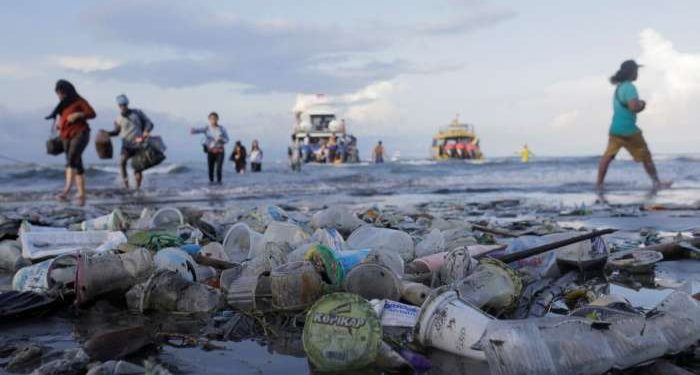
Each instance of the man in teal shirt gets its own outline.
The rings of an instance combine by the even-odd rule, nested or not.
[[[643,163],[645,169],[652,181],[654,190],[670,187],[671,183],[660,181],[650,152],[641,131],[636,123],[637,115],[645,109],[646,103],[639,98],[636,88],[632,83],[637,79],[640,66],[633,60],[627,60],[621,64],[620,68],[610,80],[616,87],[613,97],[613,116],[609,134],[609,140],[607,148],[600,161],[596,188],[599,195],[603,195],[604,181],[609,166],[621,148],[625,148],[632,156],[635,161]]]

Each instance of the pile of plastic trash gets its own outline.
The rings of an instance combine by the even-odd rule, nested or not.
[[[315,370],[329,372],[376,367],[389,371],[421,374],[436,365],[428,354],[437,350],[486,363],[493,374],[597,374],[658,366],[684,371],[676,365],[699,360],[696,348],[700,339],[700,282],[692,280],[674,285],[663,301],[647,309],[610,293],[609,281],[651,273],[662,259],[698,264],[698,238],[678,238],[637,248],[612,247],[602,236],[614,231],[571,231],[547,219],[501,223],[447,219],[423,212],[382,211],[376,208],[355,212],[341,206],[310,212],[265,205],[252,210],[198,211],[168,207],[135,214],[117,209],[108,214],[58,227],[42,226],[25,219],[16,231],[16,238],[0,241],[0,269],[13,273],[12,291],[0,292],[0,315],[6,322],[52,312],[67,304],[79,311],[103,299],[118,300],[128,311],[145,315],[158,313],[205,314],[209,323],[201,335],[232,340],[240,329],[259,333],[272,342],[282,329],[300,337],[306,355]],[[137,364],[120,360],[153,341],[139,339],[150,335],[136,328],[108,333],[124,344],[116,351],[98,347],[101,340],[88,340],[83,346],[32,370],[39,375],[72,368],[71,373],[108,374],[169,373],[157,363]],[[36,355],[29,346],[0,351],[5,369],[21,372],[21,356]],[[14,233],[5,229],[5,239]]]

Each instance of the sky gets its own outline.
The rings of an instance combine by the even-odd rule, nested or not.
[[[648,106],[638,119],[653,153],[695,153],[700,138],[694,109],[700,107],[700,2],[695,0],[653,1],[649,0],[587,1],[444,0],[262,1],[75,0],[71,1],[2,1],[0,16],[0,157],[36,162],[61,162],[43,153],[50,125],[44,118],[58,101],[52,88],[59,77],[71,80],[99,114],[90,124],[93,129],[111,129],[117,113],[115,97],[123,92],[129,96],[133,107],[145,110],[168,145],[168,158],[174,162],[202,159],[199,137],[188,135],[191,127],[205,125],[208,112],[217,111],[232,138],[248,144],[258,138],[269,161],[283,159],[289,138],[297,95],[323,93],[336,101],[339,117],[345,118],[350,131],[360,138],[362,155],[366,159],[374,142],[383,140],[389,154],[399,151],[403,157],[428,158],[432,134],[455,118],[475,125],[485,157],[512,155],[526,142],[537,156],[597,155],[604,149],[611,115],[613,86],[607,81],[623,60],[633,58],[645,65],[636,86]],[[88,161],[98,161],[92,147],[85,154]]]

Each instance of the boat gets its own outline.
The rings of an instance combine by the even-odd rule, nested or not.
[[[324,96],[320,94],[314,96],[304,95],[299,96],[294,111],[295,121],[292,134],[292,140],[300,145],[301,149],[302,159],[305,163],[315,162],[336,164],[347,163],[359,163],[359,153],[357,145],[357,138],[348,132],[345,119],[338,119],[335,111],[329,102],[323,100]],[[298,105],[301,101],[305,105]]]
[[[476,134],[474,126],[470,124],[460,122],[458,116],[447,126],[442,128],[433,136],[432,147],[432,160],[483,160],[483,155],[480,146],[480,140]]]

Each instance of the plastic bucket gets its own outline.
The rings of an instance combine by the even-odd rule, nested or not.
[[[12,281],[12,286],[13,290],[22,291],[29,291],[44,292],[59,284],[67,285],[75,282],[76,274],[76,267],[77,259],[75,255],[65,255],[50,259],[19,269],[15,274]]]
[[[422,308],[414,334],[417,339],[422,345],[436,348],[454,354],[479,360],[486,360],[485,353],[475,350],[471,347],[478,342],[484,333],[488,324],[493,319],[477,308],[464,301],[460,300],[457,293],[453,291],[446,291],[442,293],[433,295],[427,299]]]
[[[315,302],[323,294],[323,283],[321,278],[315,270],[314,266],[309,262],[304,261],[300,262],[295,262],[286,264],[273,269],[270,275],[270,283],[272,298],[272,306],[277,309],[282,310],[302,310]]]
[[[312,237],[312,241],[322,244],[336,251],[340,251],[343,250],[345,242],[342,236],[339,231],[333,228],[326,228],[324,229],[317,229],[314,233]]]
[[[128,253],[120,254],[105,253],[92,255],[82,251],[78,256],[76,282],[76,304],[82,305],[100,295],[115,291],[125,291],[139,281],[148,278],[154,269],[154,261],[149,251],[145,249],[136,249]]]
[[[170,270],[180,275],[185,280],[192,282],[197,281],[196,263],[191,256],[182,250],[177,248],[166,248],[157,252],[154,258],[154,262],[156,270]]]
[[[360,264],[352,269],[345,277],[343,287],[347,292],[357,294],[368,300],[375,299],[382,299],[399,300],[401,296],[401,281],[395,273],[387,267],[376,264]]]
[[[361,368],[374,363],[382,343],[382,330],[380,322],[375,312],[369,303],[357,295],[345,293],[334,293],[323,297],[314,304],[307,315],[303,333],[303,345],[309,359],[318,370],[325,371],[337,371]]]
[[[78,306],[83,305],[97,296],[119,290],[126,290],[135,283],[135,279],[131,277],[124,267],[120,257],[118,255],[109,253],[91,255],[86,252],[80,252],[77,257],[76,286],[76,303]]]
[[[247,259],[253,258],[264,248],[263,235],[260,233],[253,231],[246,223],[237,223],[230,228],[224,237],[223,246],[230,262],[241,262]]]
[[[467,301],[480,308],[491,312],[497,314],[510,310],[517,304],[522,288],[522,282],[519,276],[505,264],[497,260],[488,258],[480,261],[479,265],[470,275],[456,283],[455,287],[461,299]]]

